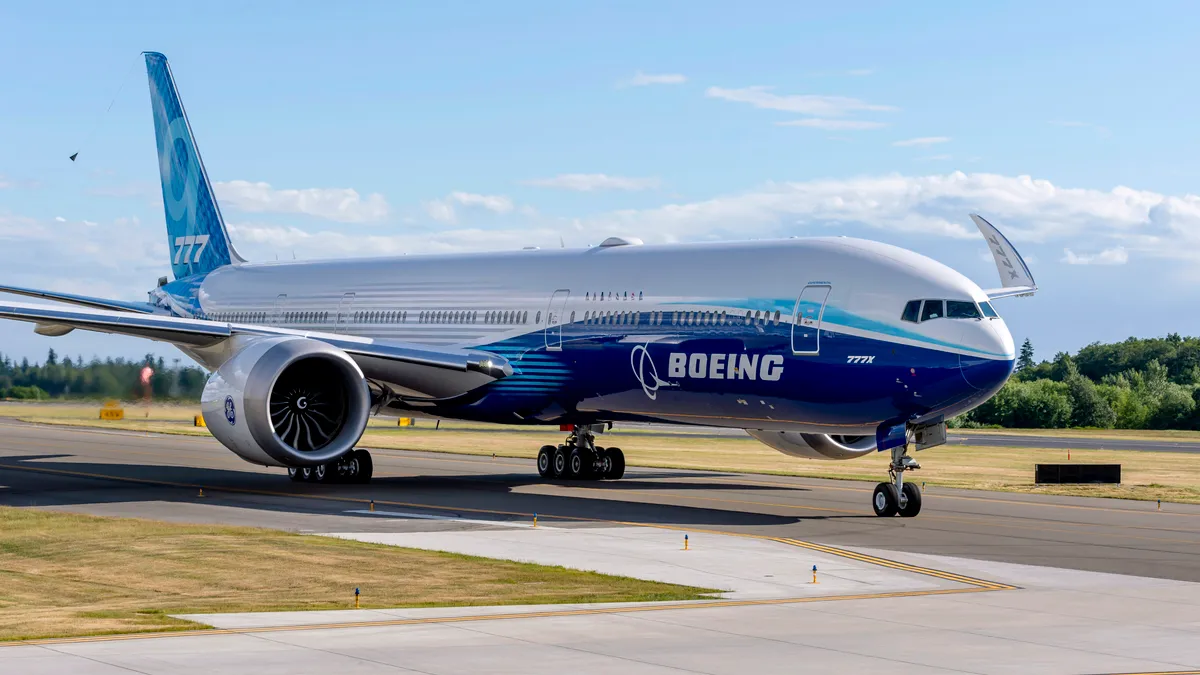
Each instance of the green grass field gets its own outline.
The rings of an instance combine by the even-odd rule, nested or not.
[[[909,477],[929,485],[990,490],[1200,503],[1200,453],[1071,449],[1072,463],[1121,463],[1124,485],[1038,486],[1032,482],[1035,463],[1068,461],[1065,449],[945,446],[921,452],[916,456],[924,468]],[[785,456],[746,436],[713,436],[686,432],[674,433],[620,427],[600,437],[602,445],[622,447],[631,466],[694,469],[875,481],[886,477],[888,458],[882,453],[842,462],[799,459]],[[445,421],[437,431],[432,420],[418,420],[416,427],[398,427],[393,418],[374,418],[360,443],[363,447],[512,457],[533,460],[540,445],[560,443],[564,435],[554,427],[499,426]],[[0,415],[29,421],[185,434],[208,435],[207,430],[191,426],[196,406],[154,406],[146,416],[140,407],[126,407],[127,419],[121,422],[103,422],[98,419],[99,404],[8,404],[0,404]],[[1066,430],[953,430],[964,435],[1010,434],[1060,436],[1096,440],[1200,440],[1200,432],[1186,431]]]
[[[685,600],[709,597],[715,591],[553,567],[372,544],[263,529],[177,524],[126,518],[106,518],[0,507],[0,641],[43,637],[189,629],[201,627],[168,615],[183,613],[352,609],[354,588],[361,588],[363,608]]]

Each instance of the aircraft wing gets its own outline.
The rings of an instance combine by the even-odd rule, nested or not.
[[[1028,267],[1017,251],[1002,233],[989,222],[977,214],[969,214],[987,242],[999,272],[1002,288],[985,290],[990,299],[1018,296],[1031,295],[1039,289]]]
[[[421,395],[442,397],[460,394],[513,373],[511,365],[501,356],[481,351],[433,347],[324,332],[293,330],[264,326],[85,308],[70,308],[16,302],[0,303],[0,317],[35,323],[37,332],[48,335],[60,335],[78,329],[140,337],[170,343],[184,348],[199,349],[211,347],[236,336],[254,337],[297,336],[318,340],[343,350],[356,361],[368,379],[382,381]]]
[[[93,308],[142,313],[155,313],[155,307],[149,303],[120,301],[81,295],[4,285],[0,285],[0,293],[5,293],[46,299]]]

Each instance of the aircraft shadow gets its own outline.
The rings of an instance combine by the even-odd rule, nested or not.
[[[293,483],[280,473],[178,466],[78,462],[65,455],[25,455],[0,457],[0,506],[80,506],[123,503],[213,504],[266,513],[337,516],[378,520],[378,516],[345,513],[351,510],[365,510],[369,501],[375,501],[377,509],[486,520],[523,520],[538,512],[541,520],[617,521],[653,525],[701,527],[755,527],[784,525],[823,520],[874,518],[869,513],[781,515],[767,512],[773,507],[744,504],[729,509],[615,499],[620,493],[603,482],[555,483],[559,487],[576,486],[612,490],[613,496],[597,496],[594,490],[580,490],[578,494],[539,494],[517,489],[545,482],[527,475],[426,475],[376,478],[370,485]],[[675,482],[637,481],[627,485],[639,491],[654,489],[688,489]],[[721,488],[719,484],[689,483],[691,490]],[[156,518],[156,512],[148,508],[140,517]],[[273,527],[271,517],[263,517],[262,526]],[[197,494],[201,487],[206,491],[202,501]]]

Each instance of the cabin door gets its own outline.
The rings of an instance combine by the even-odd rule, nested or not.
[[[798,298],[793,314],[792,337],[791,341],[793,354],[800,355],[819,355],[821,323],[827,299],[832,287],[824,284],[810,284],[805,287]]]

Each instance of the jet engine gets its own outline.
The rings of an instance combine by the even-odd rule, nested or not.
[[[877,449],[875,436],[836,435],[816,434],[786,431],[770,431],[746,429],[748,434],[765,444],[787,455],[802,458],[826,460],[841,460],[857,458],[872,453]]]
[[[202,395],[202,413],[208,429],[221,443],[245,460],[255,464],[294,467],[319,465],[337,459],[352,449],[365,429],[370,410],[370,395],[362,371],[346,353],[323,342],[297,336],[256,338],[233,356],[209,378]]]

